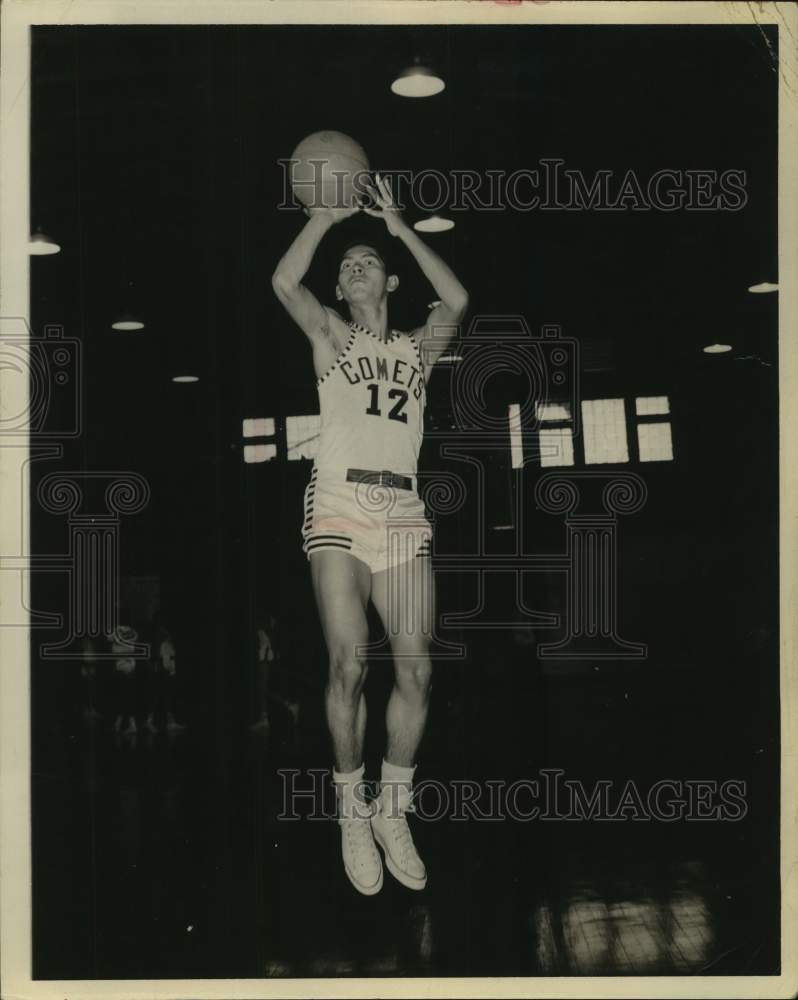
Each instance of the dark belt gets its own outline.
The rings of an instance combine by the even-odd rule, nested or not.
[[[406,490],[413,490],[413,481],[411,477],[396,474],[387,470],[379,471],[356,469],[347,469],[347,482],[360,482],[371,483]]]

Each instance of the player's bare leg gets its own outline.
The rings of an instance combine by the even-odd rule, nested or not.
[[[353,771],[362,764],[366,709],[363,691],[368,665],[356,652],[368,642],[366,607],[369,599],[371,574],[368,566],[347,553],[331,550],[323,550],[311,555],[310,562],[313,587],[329,658],[329,672],[325,698],[327,719],[333,746],[336,769],[343,772]]]
[[[370,895],[379,891],[383,882],[382,865],[374,843],[363,791],[363,747],[366,719],[366,709],[363,691],[367,669],[365,660],[357,655],[358,648],[364,648],[368,639],[366,608],[369,597],[371,574],[368,566],[345,552],[322,550],[312,554],[310,560],[313,587],[329,657],[329,672],[326,693],[326,710],[335,759],[334,779],[336,786],[344,863],[347,875],[360,892]]]
[[[416,755],[427,718],[432,672],[429,649],[434,611],[434,593],[431,567],[429,558],[414,558],[398,566],[374,574],[372,582],[372,598],[389,635],[394,656],[395,679],[386,714],[388,742],[382,768],[381,789],[372,823],[375,838],[384,850],[389,871],[408,888],[421,889],[426,885],[426,870],[415,848],[405,815],[412,809],[412,784]]]
[[[386,713],[386,723],[388,738],[385,759],[392,764],[401,767],[414,767],[416,753],[425,728],[428,711],[432,669],[428,648],[428,642],[423,636],[392,640],[392,649],[395,659],[395,678]]]
[[[433,579],[429,557],[411,559],[396,567],[374,574],[372,584],[372,599],[389,636],[394,657],[395,681],[387,707],[386,722],[388,740],[385,758],[389,763],[402,767],[414,767],[417,750],[426,724],[432,672],[429,650],[434,608]]]

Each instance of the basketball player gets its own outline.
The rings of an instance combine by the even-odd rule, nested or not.
[[[321,425],[319,448],[305,498],[304,545],[329,656],[326,714],[334,752],[334,771],[345,871],[356,889],[369,896],[379,891],[383,883],[382,862],[374,841],[383,849],[388,870],[407,888],[424,889],[427,872],[415,848],[405,815],[411,808],[416,753],[426,722],[431,680],[429,645],[434,608],[432,575],[428,557],[432,531],[417,493],[417,460],[423,432],[425,388],[432,366],[453,336],[467,308],[468,294],[447,265],[402,219],[387,183],[377,174],[372,206],[361,210],[384,221],[388,232],[406,246],[440,299],[423,326],[406,335],[389,327],[389,297],[400,283],[374,245],[352,244],[341,258],[334,295],[350,312],[348,322],[336,310],[323,306],[302,283],[319,243],[332,226],[359,211],[361,206],[308,210],[309,220],[273,273],[274,292],[311,343],[320,401]],[[366,609],[371,599],[390,637],[395,675],[386,715],[387,739],[378,798],[368,803],[363,795],[367,621]]]

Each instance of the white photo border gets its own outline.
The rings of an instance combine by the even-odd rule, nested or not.
[[[730,2],[569,2],[473,0],[233,0],[3,0],[0,61],[0,316],[29,319],[29,197],[30,31],[32,25],[103,24],[618,24],[778,24],[780,31],[779,130],[780,442],[781,804],[782,971],[780,976],[365,979],[71,980],[32,980],[29,632],[24,628],[0,628],[0,982],[4,998],[104,998],[177,998],[346,997],[791,997],[797,993],[798,856],[795,849],[798,808],[798,705],[796,697],[798,666],[798,529],[798,443],[789,430],[798,427],[798,304],[798,202],[794,182],[798,172],[798,6],[786,3]],[[29,444],[21,439],[0,446],[0,559],[28,553],[27,524],[20,509]],[[23,384],[0,371],[0,416],[24,411],[28,402]],[[20,606],[19,575],[0,572],[0,608]],[[24,607],[29,607],[29,582],[24,578]]]

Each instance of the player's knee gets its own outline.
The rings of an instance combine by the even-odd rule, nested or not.
[[[367,665],[365,659],[356,656],[354,646],[334,646],[330,651],[329,676],[330,687],[337,693],[345,697],[359,697],[365,680]]]
[[[426,697],[429,693],[432,681],[432,666],[427,655],[407,654],[403,656],[399,654],[396,658],[396,679],[398,686],[410,694],[417,697]]]

